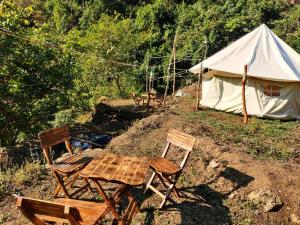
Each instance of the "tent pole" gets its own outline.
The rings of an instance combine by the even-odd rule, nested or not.
[[[146,65],[146,75],[145,73],[146,79],[146,93],[148,93],[148,75],[149,61],[149,56],[147,51],[146,60],[147,64]]]
[[[202,83],[202,77],[203,71],[202,62],[200,66],[200,71],[198,75],[197,91],[197,99],[196,110],[200,109],[199,108],[200,94],[200,86]]]
[[[163,101],[163,107],[167,106],[166,105],[166,104],[165,101],[166,103],[167,94],[169,87],[170,71],[173,57],[174,55],[174,51],[175,53],[174,49],[176,42],[177,37],[177,33],[176,32],[174,39],[172,53],[170,59],[168,68],[167,73],[167,83],[165,87],[165,91]]]
[[[243,123],[246,124],[247,124],[248,120],[248,117],[246,105],[245,89],[247,78],[247,69],[248,71],[247,65],[244,65],[244,71],[242,81],[242,96],[243,112],[244,118]]]
[[[173,89],[172,96],[174,99],[175,95],[176,79],[176,44],[177,36],[177,32],[176,30],[175,39],[174,37],[173,52]]]

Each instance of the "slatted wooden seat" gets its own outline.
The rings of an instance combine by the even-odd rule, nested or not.
[[[87,163],[91,161],[89,157],[84,157],[80,154],[76,154],[78,155],[72,155],[55,161],[55,164],[50,165],[49,167],[53,170],[63,173],[71,173],[76,170],[83,168]]]
[[[182,172],[184,168],[197,139],[190,135],[181,132],[174,129],[170,129],[167,136],[167,143],[164,151],[161,157],[157,157],[153,158],[150,162],[150,167],[153,171],[152,175],[146,186],[145,193],[149,189],[158,195],[163,199],[159,207],[162,208],[165,204],[171,193],[175,195],[175,197],[179,197],[179,193],[176,187],[176,183]],[[167,159],[166,157],[171,145],[176,146],[186,151],[180,165],[178,165]],[[166,189],[165,194],[155,188],[152,184],[155,177],[158,177],[161,182]]]
[[[50,221],[59,224],[82,225],[93,225],[98,223],[104,216],[108,211],[106,204],[104,203],[89,202],[80,200],[68,199],[55,199],[55,202],[46,201],[35,199],[20,197],[16,197],[16,204],[24,216],[28,219],[34,224],[39,225],[48,225]]]
[[[182,170],[182,168],[181,168],[177,165],[165,158],[161,157],[154,157],[150,162],[150,167],[155,170],[167,175],[174,175],[181,172]]]
[[[42,132],[38,135],[43,152],[46,159],[49,167],[52,171],[55,178],[57,179],[58,183],[54,193],[54,197],[57,197],[61,190],[68,199],[76,195],[85,189],[86,190],[91,190],[88,180],[84,178],[85,185],[78,189],[72,193],[67,189],[72,186],[79,177],[79,172],[93,159],[82,154],[73,154],[70,142],[70,135],[68,127],[64,125],[64,127],[53,128]],[[56,161],[53,161],[50,156],[50,149],[54,146],[61,143],[65,143],[66,148],[70,156],[60,158]]]

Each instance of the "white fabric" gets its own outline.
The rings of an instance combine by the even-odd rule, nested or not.
[[[207,68],[220,71],[229,72],[241,77],[244,70],[244,65],[248,65],[248,76],[250,76],[268,80],[292,82],[295,81],[300,81],[300,55],[273,33],[267,26],[264,24],[254,30],[227,47],[190,69],[191,73],[200,73],[201,63],[203,64],[203,68]]]
[[[249,78],[247,81],[245,94],[246,98],[246,106],[248,114],[260,117],[267,117],[277,119],[300,119],[300,83],[274,82],[276,81],[271,82],[253,78]],[[241,78],[217,76],[203,79],[202,88],[202,96],[201,105],[218,110],[240,114],[242,111],[242,95]],[[280,86],[280,96],[275,96],[271,97],[264,94],[264,90],[263,86],[269,83]]]

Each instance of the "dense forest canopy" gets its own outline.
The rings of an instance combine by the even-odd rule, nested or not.
[[[78,112],[90,110],[101,96],[116,97],[125,97],[132,91],[140,92],[144,90],[144,78],[147,65],[155,65],[155,76],[166,76],[174,37],[178,33],[176,66],[185,71],[204,57],[204,41],[208,44],[208,55],[212,54],[263,23],[267,25],[280,37],[298,52],[300,52],[300,5],[289,5],[287,0],[154,0],[143,1],[139,0],[3,0],[0,5],[0,145],[5,146],[36,137],[37,132],[53,124],[56,115],[74,116]],[[164,83],[163,79],[157,84],[158,88]]]

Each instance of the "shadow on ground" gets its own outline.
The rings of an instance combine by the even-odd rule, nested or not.
[[[113,135],[114,136],[118,135],[129,128],[134,122],[135,121],[145,117],[147,114],[142,110],[137,109],[134,105],[118,106],[111,106],[107,104],[101,103],[96,107],[95,113],[93,116],[92,123],[96,124],[100,129],[103,133],[108,133]]]
[[[161,213],[168,213],[172,218],[172,212],[179,214],[180,221],[177,221],[173,224],[190,225],[229,225],[233,224],[229,209],[226,205],[226,200],[231,193],[247,185],[254,180],[254,178],[231,167],[229,167],[220,172],[218,176],[212,181],[206,184],[202,184],[195,186],[180,188],[181,199],[176,203],[170,200],[161,211]],[[234,183],[234,188],[225,193],[221,193],[209,187],[221,177],[227,179]],[[146,212],[146,216],[143,224],[148,225],[155,224],[155,214],[157,210],[157,206],[153,207],[149,207],[144,209]],[[153,196],[153,194],[147,194],[144,198],[144,200]]]

